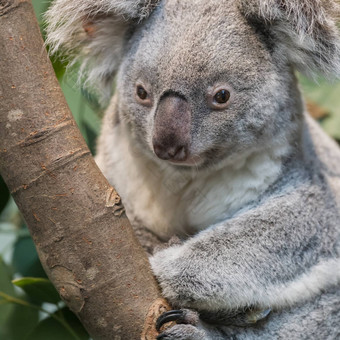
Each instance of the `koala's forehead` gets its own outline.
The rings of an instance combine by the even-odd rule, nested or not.
[[[180,77],[191,77],[196,74],[202,77],[214,76],[211,73],[228,73],[237,79],[241,73],[252,80],[270,71],[272,66],[270,53],[237,8],[236,1],[230,0],[223,1],[207,0],[180,1],[174,0],[163,0],[151,17],[138,31],[135,38],[138,42],[137,47],[132,51],[134,62],[144,70],[153,70],[159,74],[161,69],[163,77],[166,73],[169,78],[176,79]]]

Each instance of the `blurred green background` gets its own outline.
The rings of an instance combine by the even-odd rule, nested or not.
[[[0,176],[0,340],[37,340],[42,339],[47,340],[89,339],[88,335],[74,315],[63,304],[54,288],[47,279],[37,256],[34,245],[23,220],[3,181]],[[87,142],[92,152],[94,152],[96,137],[99,133],[101,112],[95,99],[85,89],[79,89],[76,85],[77,76],[75,70],[65,77],[65,64],[58,60],[52,60],[57,75],[70,107],[81,131]],[[330,83],[322,79],[313,82],[303,77],[299,76],[302,88],[312,115],[318,119],[328,134],[340,142],[340,82]],[[42,28],[42,14],[47,8],[51,1],[33,0],[33,5]]]

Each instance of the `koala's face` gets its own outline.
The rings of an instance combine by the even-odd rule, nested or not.
[[[273,60],[275,53],[269,37],[256,32],[254,26],[250,25],[238,9],[235,1],[226,1],[222,2],[202,0],[186,1],[167,0],[162,2],[150,17],[132,34],[117,80],[120,115],[130,125],[139,144],[152,156],[178,166],[192,166],[203,168],[218,164],[248,150],[260,149],[273,138],[282,138],[282,133],[292,122],[295,113],[293,95],[295,89],[293,73],[283,60],[281,64]]]

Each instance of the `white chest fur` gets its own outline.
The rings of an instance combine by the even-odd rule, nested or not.
[[[183,171],[165,162],[156,162],[143,155],[132,143],[127,132],[122,131],[122,125],[114,128],[104,128],[96,160],[104,174],[121,195],[129,218],[132,223],[140,223],[165,240],[175,234],[192,234],[204,229],[209,226],[229,218],[247,204],[254,200],[262,193],[276,180],[280,173],[282,156],[288,151],[287,146],[279,146],[234,160],[232,165],[228,165],[222,168],[205,172],[194,169]]]

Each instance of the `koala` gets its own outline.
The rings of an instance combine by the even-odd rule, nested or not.
[[[165,296],[175,309],[162,315],[156,323],[161,331],[158,339],[218,340],[223,339],[340,339],[340,152],[338,147],[308,115],[300,93],[295,70],[313,77],[321,76],[340,77],[340,38],[336,23],[339,8],[334,0],[190,0],[55,0],[47,13],[47,41],[53,54],[60,50],[70,57],[71,63],[80,63],[81,78],[105,100],[110,98],[98,144],[96,161],[106,177],[122,196],[128,216],[145,248],[150,252],[150,263]],[[161,327],[170,321],[177,321],[173,327]]]

